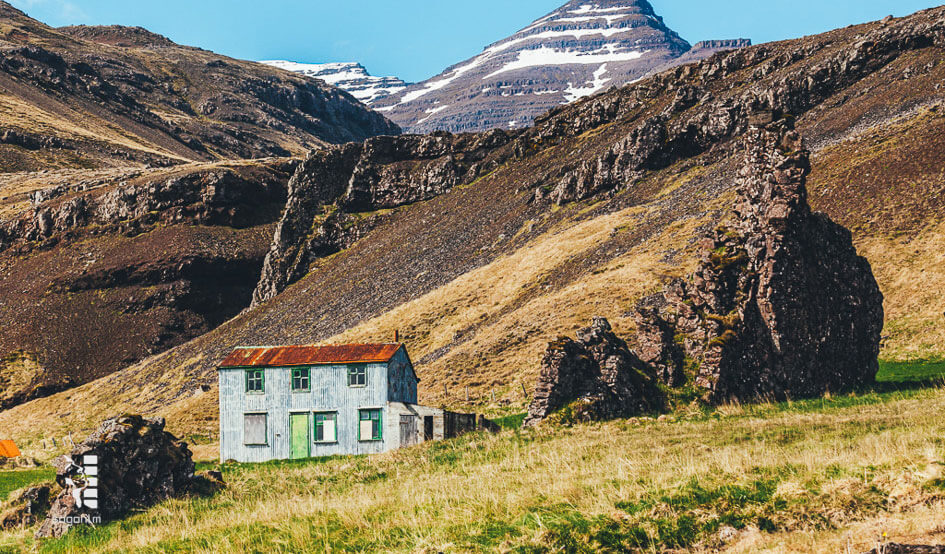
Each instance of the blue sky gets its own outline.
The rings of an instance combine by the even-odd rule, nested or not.
[[[31,16],[53,26],[76,24],[109,24],[140,25],[183,44],[198,46],[240,59],[285,59],[302,62],[359,61],[374,75],[395,75],[410,81],[419,81],[437,74],[446,67],[476,54],[486,45],[509,35],[563,4],[565,0],[324,0],[7,0]],[[796,37],[881,18],[889,14],[900,16],[938,5],[942,0],[735,0],[708,2],[704,0],[649,0],[668,25],[690,42],[714,38],[750,38],[757,43]]]

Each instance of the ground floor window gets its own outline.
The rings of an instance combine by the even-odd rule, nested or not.
[[[267,414],[244,414],[244,445],[268,445]]]
[[[365,409],[359,411],[359,441],[377,441],[382,440],[382,418],[380,409]]]
[[[332,443],[337,442],[337,413],[332,412],[330,413],[318,413],[314,414],[315,430],[315,435],[314,439],[316,443]]]

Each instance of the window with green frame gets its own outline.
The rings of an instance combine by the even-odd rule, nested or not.
[[[245,389],[247,393],[264,393],[264,369],[251,369],[245,371]]]
[[[294,368],[292,371],[292,392],[309,391],[310,389],[310,368]]]
[[[366,386],[366,366],[362,365],[357,365],[355,366],[349,366],[348,371],[348,383],[349,387],[357,387]]]
[[[324,413],[315,413],[314,418],[315,432],[314,439],[316,443],[332,443],[337,442],[337,412],[326,412]]]
[[[378,441],[382,440],[382,418],[380,409],[364,409],[359,411],[359,441]]]

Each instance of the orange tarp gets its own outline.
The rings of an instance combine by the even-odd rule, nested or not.
[[[2,440],[0,443],[0,456],[11,458],[17,457],[21,455],[21,454],[14,442],[11,440]]]

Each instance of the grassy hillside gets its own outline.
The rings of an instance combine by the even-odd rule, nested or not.
[[[440,443],[432,443],[374,457],[349,457],[222,467],[229,489],[213,497],[172,500],[120,523],[77,531],[60,541],[35,542],[27,530],[0,534],[0,550],[35,550],[45,552],[267,551],[272,552],[382,551],[399,552],[620,552],[633,547],[647,553],[672,549],[724,549],[731,552],[862,552],[883,540],[928,543],[945,542],[938,517],[945,505],[945,389],[926,380],[921,384],[808,401],[699,410],[658,421],[645,418],[570,427],[504,431],[497,435],[476,434]],[[897,371],[921,379],[922,368],[899,365]]]
[[[317,81],[251,62],[232,59],[201,49],[178,45],[164,37],[139,28],[78,26],[55,29],[28,17],[5,2],[0,2],[0,121],[0,172],[27,172],[64,168],[96,169],[133,164],[171,165],[191,161],[298,155],[316,146],[400,132],[397,127],[346,93]]]
[[[619,188],[559,206],[535,200],[536,192],[552,188],[562,169],[594,161],[674,104],[679,97],[673,76],[699,73],[685,69],[572,104],[550,114],[516,143],[523,151],[493,172],[438,198],[393,210],[375,230],[347,250],[321,260],[309,275],[269,302],[231,320],[210,333],[85,386],[0,413],[0,426],[31,449],[43,435],[91,429],[105,413],[132,411],[168,416],[171,430],[213,444],[217,432],[215,364],[235,345],[388,340],[400,329],[421,377],[420,401],[501,414],[522,409],[537,374],[540,356],[549,340],[583,326],[593,314],[608,317],[621,337],[633,335],[629,311],[641,295],[656,289],[667,276],[682,274],[693,265],[695,245],[701,233],[716,224],[731,204],[738,157],[730,141],[675,154]],[[892,360],[934,359],[945,354],[945,298],[936,292],[945,289],[945,238],[942,141],[945,67],[940,46],[919,41],[915,49],[884,54],[866,73],[839,83],[836,89],[819,92],[811,108],[798,114],[797,125],[814,152],[810,188],[812,204],[852,229],[857,248],[870,260],[886,298],[887,328],[883,357]],[[942,25],[945,11],[940,7],[894,23],[855,26],[814,37],[739,50],[731,60],[756,59],[755,64],[709,82],[710,95],[735,104],[750,85],[762,93],[797,81],[837,57],[845,58],[867,33],[904,33],[924,25]],[[699,103],[670,121],[680,125],[704,108]],[[727,65],[727,54],[704,63],[700,72]],[[615,117],[606,110],[617,102],[631,106]],[[472,402],[464,402],[468,385]]]

